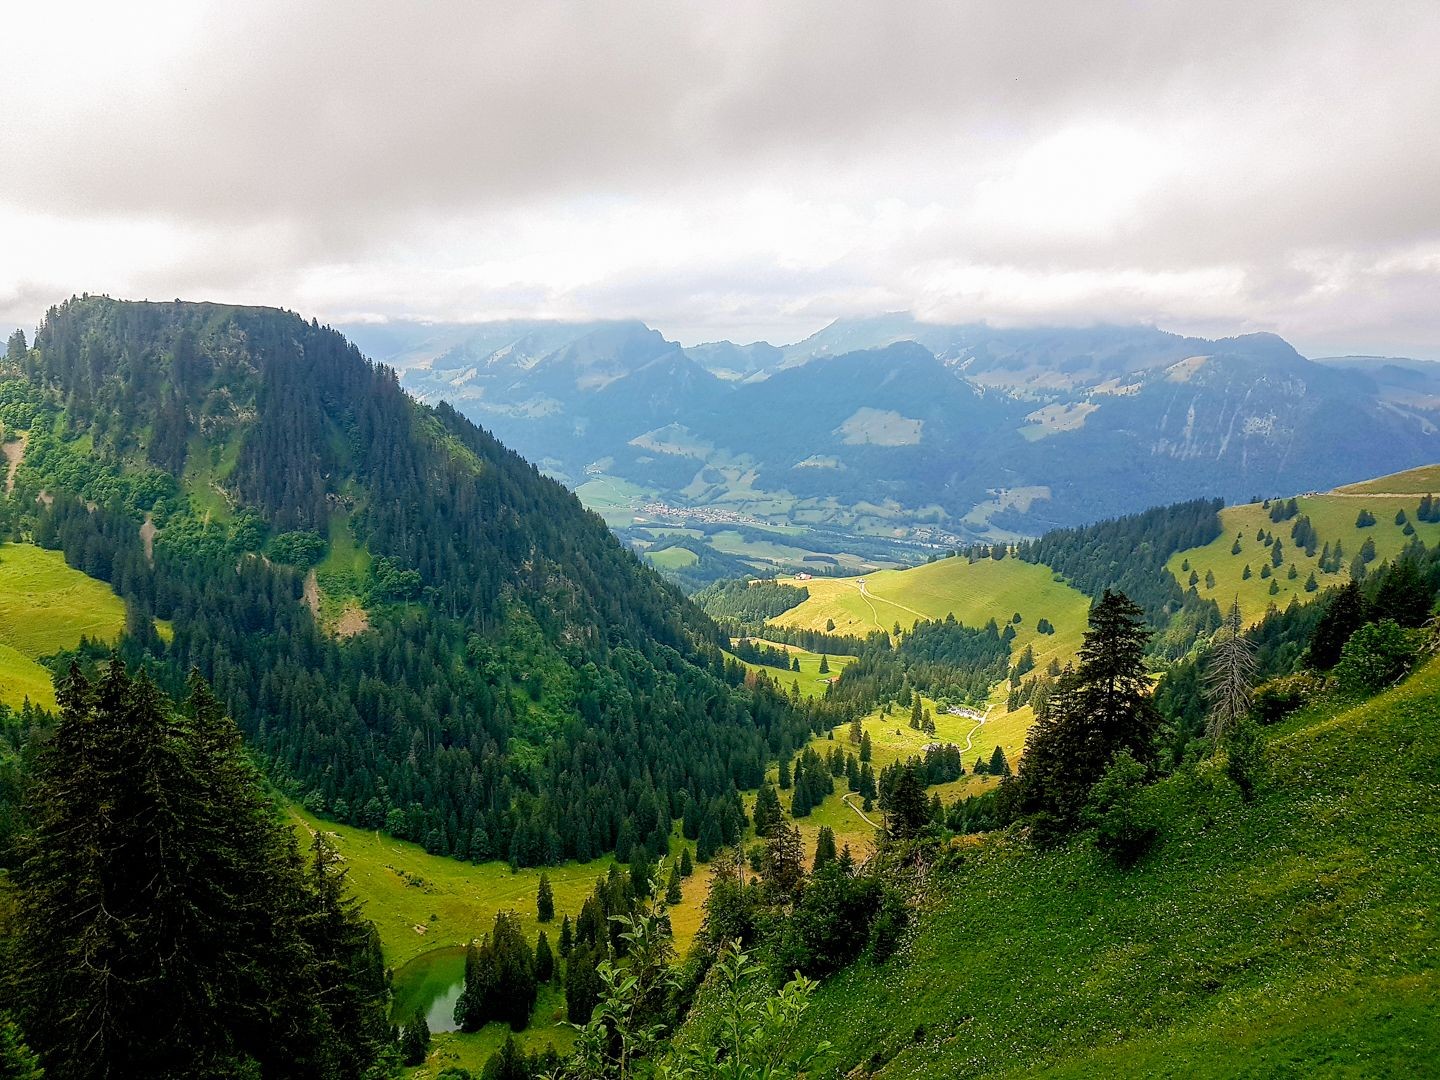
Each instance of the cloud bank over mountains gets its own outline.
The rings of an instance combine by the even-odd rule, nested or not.
[[[279,303],[337,321],[404,316],[443,319],[641,317],[687,343],[719,337],[796,340],[837,316],[906,309],[932,320],[1010,324],[1141,320],[1192,333],[1281,332],[1306,351],[1380,351],[1440,357],[1440,143],[1429,136],[1440,107],[1440,10],[1432,4],[785,4],[266,4],[34,5],[0,15],[9,50],[0,71],[0,322],[33,323],[47,305],[74,291]]]

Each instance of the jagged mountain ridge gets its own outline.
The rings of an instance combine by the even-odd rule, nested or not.
[[[840,321],[791,346],[708,344],[688,349],[668,343],[666,364],[653,363],[664,339],[641,324],[505,324],[514,341],[497,347],[498,327],[475,328],[479,349],[455,349],[403,374],[405,385],[426,400],[447,399],[574,487],[597,472],[620,477],[680,505],[766,506],[768,516],[863,522],[868,507],[884,506],[887,525],[924,520],[963,534],[999,529],[1032,534],[1183,497],[1217,494],[1227,497],[1318,488],[1428,462],[1440,455],[1440,395],[1422,368],[1310,362],[1279,337],[1264,333],[1212,340],[1126,326],[1020,329],[928,324],[902,313]],[[568,338],[520,371],[488,358],[544,333]],[[571,373],[575,350],[606,376],[589,386]],[[905,378],[886,381],[884,367],[903,355]],[[893,350],[907,341],[921,347],[931,364]]]

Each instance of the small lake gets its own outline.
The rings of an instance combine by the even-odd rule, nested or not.
[[[394,972],[391,1022],[398,1024],[408,1023],[417,1011],[422,1012],[432,1033],[458,1030],[452,1014],[463,988],[466,950],[462,945],[431,950],[411,960]]]

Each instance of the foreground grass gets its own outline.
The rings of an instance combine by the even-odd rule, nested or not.
[[[1212,767],[1177,776],[1151,790],[1162,825],[1158,848],[1132,871],[1116,870],[1080,841],[1061,851],[1037,852],[1012,839],[993,838],[937,885],[914,940],[880,969],[860,964],[822,986],[809,1018],[809,1036],[836,1044],[823,1075],[899,1078],[982,1076],[1433,1076],[1440,1051],[1440,934],[1433,909],[1440,890],[1440,667],[1436,662],[1394,692],[1352,708],[1318,705],[1269,736],[1270,779],[1255,803],[1246,806]]]
[[[66,565],[62,552],[43,549],[29,544],[0,544],[0,701],[17,707],[28,697],[34,703],[53,709],[54,701],[50,673],[37,662],[41,657],[76,646],[82,636],[105,641],[116,639],[126,623],[124,603],[108,585]]]

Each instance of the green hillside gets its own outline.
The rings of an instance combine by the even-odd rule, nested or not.
[[[712,801],[757,783],[782,746],[808,738],[810,706],[744,683],[743,670],[724,664],[716,625],[624,547],[575,497],[446,406],[424,407],[402,393],[392,371],[370,364],[340,334],[279,310],[182,303],[131,303],[86,296],[51,309],[28,349],[20,338],[0,374],[6,421],[29,432],[24,457],[0,517],[9,534],[33,537],[112,585],[133,610],[161,619],[162,633],[128,643],[161,683],[177,686],[193,667],[215,686],[260,760],[289,796],[326,818],[419,843],[432,853],[530,866],[592,860],[613,849],[626,822],[653,842],[666,828],[653,809],[684,797]],[[7,652],[0,659],[22,688],[24,665]]]
[[[1440,464],[1421,467],[1337,488],[1334,493],[1348,495],[1384,494],[1413,494],[1418,495],[1440,492]]]
[[[823,630],[833,619],[835,632],[862,636],[873,630],[890,631],[897,622],[906,629],[918,619],[939,620],[951,614],[967,626],[982,627],[992,618],[1003,627],[1017,612],[1022,616],[1012,648],[1016,655],[1030,644],[1041,667],[1053,656],[1062,663],[1078,649],[1090,604],[1088,597],[1059,580],[1049,568],[1008,558],[1001,560],[955,558],[939,560],[906,570],[886,570],[852,578],[815,578],[801,583],[809,590],[810,598],[771,621],[778,625]],[[1053,635],[1039,634],[1035,628],[1040,618],[1048,619],[1057,630]],[[795,578],[780,578],[782,584],[798,584]]]
[[[1158,847],[1132,871],[1118,870],[1083,843],[1045,853],[1001,836],[958,850],[950,873],[933,881],[918,932],[898,956],[879,968],[859,963],[823,986],[807,1019],[808,1034],[836,1044],[823,1075],[892,1078],[980,1076],[1411,1076],[1440,1058],[1440,932],[1433,915],[1440,879],[1433,838],[1440,833],[1440,663],[1433,663],[1398,689],[1359,705],[1319,704],[1269,734],[1270,781],[1248,807],[1208,763],[1161,782],[1151,793],[1161,824]]]
[[[824,660],[828,671],[822,674],[819,670],[823,655],[796,646],[757,639],[759,645],[782,650],[792,659],[799,658],[800,670],[787,672],[778,668],[741,661],[748,670],[764,673],[778,680],[782,688],[788,689],[793,685],[798,685],[801,694],[806,697],[822,697],[833,679],[837,678],[854,657],[838,654],[825,656]]]
[[[1174,553],[1166,565],[1183,588],[1188,586],[1192,571],[1199,579],[1195,586],[1201,597],[1214,600],[1224,607],[1237,598],[1246,621],[1257,621],[1272,604],[1283,609],[1294,597],[1304,603],[1328,586],[1349,581],[1351,563],[1367,540],[1373,542],[1376,564],[1397,556],[1411,539],[1394,519],[1402,509],[1414,535],[1430,547],[1440,540],[1440,522],[1421,522],[1417,516],[1419,495],[1370,494],[1363,496],[1336,493],[1296,498],[1298,517],[1275,523],[1267,509],[1258,503],[1227,507],[1221,511],[1222,531],[1219,537],[1204,546]],[[1291,539],[1292,527],[1299,516],[1309,517],[1317,535],[1316,554],[1311,556]],[[1327,574],[1320,564],[1324,544],[1343,546],[1339,569]],[[1278,568],[1272,565],[1272,549],[1256,537],[1263,529],[1283,543],[1283,562]],[[1366,528],[1357,527],[1357,517],[1367,509],[1376,521]],[[1312,572],[1318,588],[1312,593],[1305,588]],[[1270,566],[1271,577],[1261,576],[1263,566]],[[1207,574],[1214,574],[1214,587],[1207,585]],[[1243,576],[1246,565],[1252,570],[1248,580]],[[1372,482],[1388,485],[1392,477]],[[1240,551],[1232,552],[1238,539]]]
[[[39,658],[76,646],[83,636],[104,641],[115,640],[125,627],[125,603],[105,584],[67,566],[62,552],[42,549],[30,544],[0,544],[0,702],[19,707],[27,697],[34,703],[48,707],[55,705],[50,672],[38,663]]]

